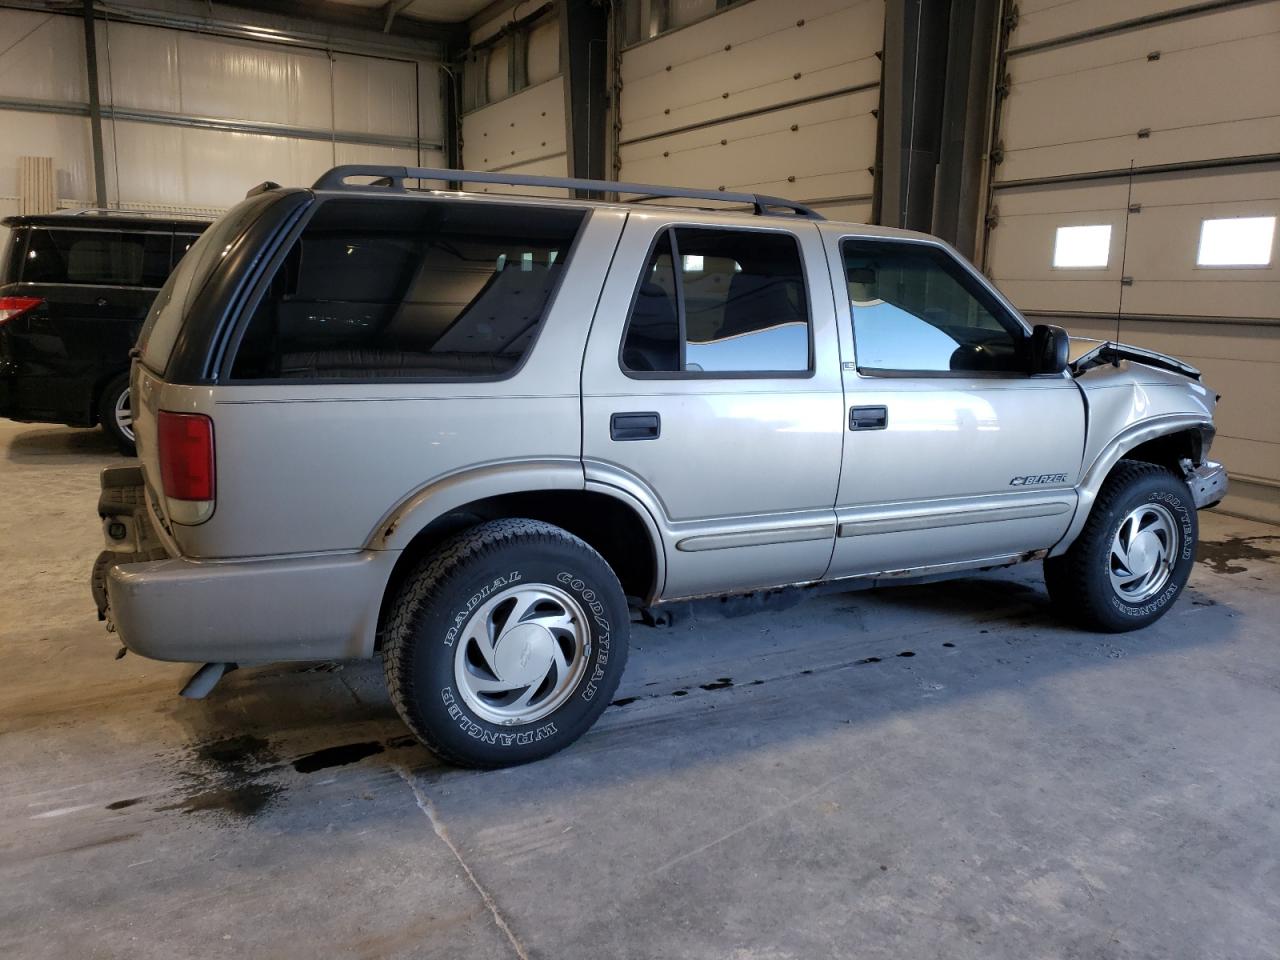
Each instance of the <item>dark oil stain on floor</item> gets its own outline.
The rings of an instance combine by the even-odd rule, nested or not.
[[[1200,541],[1197,546],[1197,562],[1205,564],[1217,573],[1233,574],[1246,572],[1246,568],[1235,561],[1270,561],[1280,557],[1280,552],[1273,548],[1255,546],[1256,541],[1276,541],[1280,538],[1273,536],[1254,536],[1252,537],[1231,537],[1221,541]]]
[[[293,763],[293,768],[296,772],[307,774],[330,768],[351,764],[384,751],[383,743],[375,741],[366,741],[335,746],[311,752],[296,759]]]
[[[915,652],[908,650],[901,652],[897,654],[898,657],[905,658],[910,658],[915,656]]]
[[[700,689],[710,691],[728,688],[734,685],[732,678],[726,677],[721,677],[715,681],[700,685]]]
[[[124,809],[132,806],[140,802],[144,798],[129,798],[106,804],[106,809],[114,811]]]
[[[612,701],[611,706],[620,707],[628,705],[637,701],[639,697],[632,696],[622,698]]]
[[[258,782],[214,788],[195,793],[178,803],[157,807],[160,811],[179,810],[185,813],[212,813],[228,815],[238,818],[251,818],[266,809],[283,790],[281,785]]]
[[[265,779],[280,767],[279,758],[267,740],[250,735],[240,735],[194,744],[181,762],[180,776],[185,781],[182,799],[157,807],[156,810],[177,810],[187,814],[204,814],[227,820],[241,820],[255,817],[270,807],[283,794],[284,786]]]
[[[855,661],[855,665],[867,665],[881,662],[881,657],[871,656]]]

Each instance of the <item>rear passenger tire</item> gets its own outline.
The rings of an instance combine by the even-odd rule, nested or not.
[[[382,656],[390,697],[403,720],[424,744],[448,762],[476,768],[505,767],[543,758],[571,744],[592,725],[613,697],[625,666],[629,628],[628,606],[618,580],[604,559],[584,541],[553,525],[524,518],[485,522],[446,541],[407,578],[389,610],[384,627]]]
[[[126,372],[110,380],[101,394],[98,411],[99,421],[105,433],[115,442],[121,453],[127,456],[136,456],[135,438],[132,426],[132,407],[130,397],[129,374]]]
[[[1188,486],[1169,470],[1155,464],[1121,460],[1101,488],[1084,529],[1065,554],[1044,561],[1045,581],[1054,606],[1067,618],[1088,629],[1110,632],[1124,632],[1145,627],[1161,617],[1174,603],[1187,582],[1192,567],[1198,534],[1198,517]]]

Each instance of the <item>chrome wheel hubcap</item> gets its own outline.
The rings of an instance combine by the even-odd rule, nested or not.
[[[116,425],[122,435],[130,441],[135,439],[132,425],[133,421],[129,391],[125,389],[116,399],[114,406],[114,417]]]
[[[1174,563],[1179,551],[1179,534],[1175,519],[1169,509],[1157,504],[1145,504],[1131,511],[1122,521],[1112,543],[1109,558],[1109,570],[1112,587],[1121,598],[1130,603],[1142,602],[1159,593],[1170,579]]]
[[[533,722],[553,712],[570,697],[584,675],[590,651],[590,637],[586,615],[573,596],[549,584],[531,584],[508,588],[486,601],[473,612],[455,645],[454,674],[461,698],[477,716],[494,724],[511,725]]]

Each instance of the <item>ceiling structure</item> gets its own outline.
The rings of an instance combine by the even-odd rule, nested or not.
[[[439,23],[459,23],[469,20],[491,5],[492,0],[389,0],[325,0],[329,3],[378,11],[385,15],[391,13],[395,17],[405,17],[417,20]]]

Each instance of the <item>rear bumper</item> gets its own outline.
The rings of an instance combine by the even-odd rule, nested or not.
[[[145,503],[141,471],[135,467],[104,470],[99,508],[109,549],[99,556],[92,574],[93,591],[100,615],[130,651],[155,660],[195,662],[224,661],[240,663],[370,657],[373,653],[377,623],[383,592],[399,554],[395,551],[365,551],[335,555],[231,560],[197,560],[169,555],[156,537]]]
[[[1214,461],[1207,460],[1189,472],[1187,479],[1197,510],[1214,506],[1224,498],[1228,489],[1228,475],[1222,464]]]
[[[371,657],[382,594],[396,557],[393,553],[367,551],[337,556],[229,561],[196,561],[180,558],[110,565],[105,574],[109,616],[124,645],[131,651],[156,660],[200,662],[225,661],[240,663]]]

